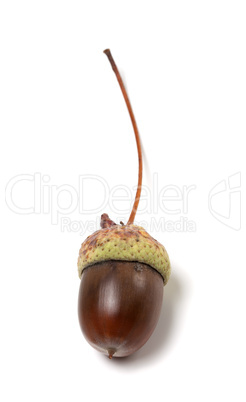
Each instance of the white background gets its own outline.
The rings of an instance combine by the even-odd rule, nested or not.
[[[2,401],[124,401],[162,399],[168,401],[245,401],[246,338],[245,323],[245,283],[246,279],[245,248],[245,153],[246,59],[245,55],[246,19],[245,1],[65,1],[38,1],[2,1],[0,10],[1,194],[1,252],[0,273],[1,342],[0,347],[1,381],[0,394]],[[132,191],[137,179],[137,155],[133,132],[119,87],[106,57],[102,52],[109,46],[126,83],[140,131],[145,154],[143,183],[153,189],[153,174],[158,173],[159,190],[170,185],[182,190],[184,186],[196,186],[189,194],[188,210],[174,214],[149,205],[149,211],[138,215],[136,221],[166,218],[170,222],[185,218],[195,224],[195,230],[189,232],[184,228],[171,230],[152,228],[151,234],[167,247],[172,265],[172,276],[164,292],[164,304],[159,323],[151,339],[139,352],[129,358],[110,360],[92,349],[82,337],[77,318],[77,298],[79,286],[76,263],[80,244],[94,229],[88,227],[83,232],[61,227],[61,213],[56,224],[52,220],[60,185],[72,186],[78,192],[79,176],[90,174],[103,177],[111,190],[117,185],[126,185]],[[96,212],[87,213],[76,208],[72,213],[64,213],[72,222],[95,223],[101,213],[108,212],[113,220],[120,218],[109,205],[99,208],[104,190],[97,182],[90,180],[82,191],[86,208],[98,208]],[[10,187],[6,184],[14,177],[25,174],[30,180],[20,180],[12,187],[12,200],[18,208],[33,207],[33,174],[41,177],[41,197],[36,195],[36,213],[25,214],[14,212],[9,200]],[[59,197],[59,208],[69,206],[70,194],[64,191]],[[223,191],[215,196],[209,210],[210,192],[220,181]],[[117,204],[127,210],[119,216],[126,222],[130,211],[130,201]],[[181,206],[178,199],[165,204],[173,211]],[[232,189],[225,189],[231,175]],[[3,200],[7,186],[7,203]]]

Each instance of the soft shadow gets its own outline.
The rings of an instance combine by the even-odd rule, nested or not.
[[[180,316],[179,313],[180,309],[178,307],[182,301],[190,291],[190,280],[178,269],[172,265],[172,273],[169,281],[167,285],[164,289],[164,296],[162,309],[159,321],[155,330],[151,337],[141,349],[129,357],[121,358],[114,358],[108,363],[118,366],[133,366],[135,367],[139,365],[143,366],[144,362],[148,363],[153,362],[162,358],[168,350],[172,340],[172,335],[175,330],[175,322],[177,325],[177,320],[176,318]]]

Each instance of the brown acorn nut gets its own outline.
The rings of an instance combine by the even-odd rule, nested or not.
[[[141,263],[126,261],[116,261],[112,260],[99,263],[85,269],[82,277],[79,294],[79,319],[80,325],[86,339],[94,348],[103,353],[107,353],[110,359],[113,355],[119,357],[128,356],[144,345],[151,335],[158,321],[161,309],[163,298],[163,280],[160,274],[145,264]]]
[[[141,227],[134,225],[117,225],[109,219],[107,215],[103,213],[101,221],[102,229],[97,231],[87,238],[81,246],[78,264],[79,275],[81,279],[79,294],[79,320],[82,331],[86,339],[93,347],[109,356],[121,357],[131,354],[144,345],[151,335],[159,319],[163,298],[163,286],[168,280],[170,273],[170,265],[168,256],[164,247],[154,239]]]
[[[87,341],[96,349],[105,354],[110,358],[128,356],[143,346],[149,338],[154,330],[159,319],[163,298],[163,287],[168,281],[170,274],[170,263],[168,255],[165,249],[158,241],[154,239],[141,227],[133,224],[141,193],[142,177],[142,155],[139,135],[135,120],[125,88],[109,49],[104,51],[108,57],[119,83],[133,124],[137,145],[139,162],[138,183],[134,205],[129,219],[126,225],[118,225],[108,218],[107,214],[101,215],[101,229],[92,234],[82,243],[78,260],[78,270],[81,281],[79,292],[78,307],[79,322],[83,333]]]

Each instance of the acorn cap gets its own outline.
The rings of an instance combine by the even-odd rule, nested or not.
[[[162,275],[165,286],[168,281],[171,271],[169,258],[166,249],[156,240],[147,233],[144,228],[132,224],[128,225],[119,225],[115,224],[111,221],[114,225],[104,227],[91,235],[82,243],[79,254],[78,263],[78,270],[79,276],[81,279],[83,269],[96,263],[108,260],[136,261],[147,264],[156,270]]]

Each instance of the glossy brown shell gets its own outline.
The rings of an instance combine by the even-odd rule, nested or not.
[[[128,356],[143,346],[149,338],[154,330],[158,321],[163,300],[163,278],[158,272],[149,266],[143,263],[128,261],[106,261],[92,265],[84,270],[82,276],[79,293],[78,306],[79,322],[83,333],[88,342],[96,349],[106,354],[110,357],[114,356],[119,357]]]

